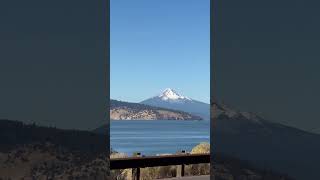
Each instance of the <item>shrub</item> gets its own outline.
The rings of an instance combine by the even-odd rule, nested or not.
[[[140,176],[141,180],[146,180],[157,179],[175,177],[177,174],[177,166],[162,166],[160,167],[151,167],[141,168],[140,172]],[[210,164],[196,164],[194,165],[189,165],[185,166],[185,175],[187,176],[200,175],[208,175],[210,172]],[[113,170],[111,171],[112,179],[119,180],[131,180],[132,178],[132,169],[126,169],[122,170]],[[191,154],[208,153],[210,152],[210,144],[208,143],[200,143],[200,144],[196,146],[192,149]],[[112,153],[110,157],[111,158],[123,158],[128,157],[128,155],[123,153]]]
[[[192,149],[191,154],[199,154],[206,153],[210,153],[210,144],[208,143],[200,143],[200,144],[196,146]]]

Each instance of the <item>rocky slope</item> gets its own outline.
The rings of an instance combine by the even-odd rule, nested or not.
[[[192,115],[192,114],[181,111],[162,108],[136,103],[131,103],[114,100],[110,100],[110,118],[113,120],[202,120],[202,118],[198,116]]]

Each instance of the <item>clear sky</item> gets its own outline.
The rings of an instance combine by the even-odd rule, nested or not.
[[[156,95],[164,89],[169,87],[174,89],[184,95],[194,99],[209,103],[210,91],[210,29],[210,15],[209,0],[134,0],[111,0],[111,42],[111,62],[110,72],[111,98],[121,100],[133,102],[138,102]]]

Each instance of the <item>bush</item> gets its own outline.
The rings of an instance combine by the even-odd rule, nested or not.
[[[210,153],[210,144],[208,143],[200,143],[200,144],[196,146],[192,149],[191,154],[199,154],[206,153]]]
[[[206,164],[198,164],[188,165],[185,167],[185,171],[187,176],[203,175],[207,175],[210,174],[210,164],[208,163]],[[196,146],[191,150],[191,154],[197,154],[210,153],[210,144],[208,143],[200,143],[200,144]]]

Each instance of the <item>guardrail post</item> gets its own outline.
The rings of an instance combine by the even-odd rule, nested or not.
[[[140,180],[140,168],[133,168],[132,171],[132,179],[135,180]],[[137,157],[141,157],[141,153],[139,152],[138,152],[134,155]]]
[[[181,176],[182,178],[185,174],[185,165],[183,163],[181,166]]]
[[[177,177],[183,177],[185,174],[185,165],[183,164],[179,165],[177,167]],[[181,154],[185,154],[186,152],[187,151],[183,150],[182,149]]]
[[[140,168],[133,168],[132,171],[132,180],[140,180]]]
[[[136,180],[140,180],[140,168],[137,168],[136,171]]]

